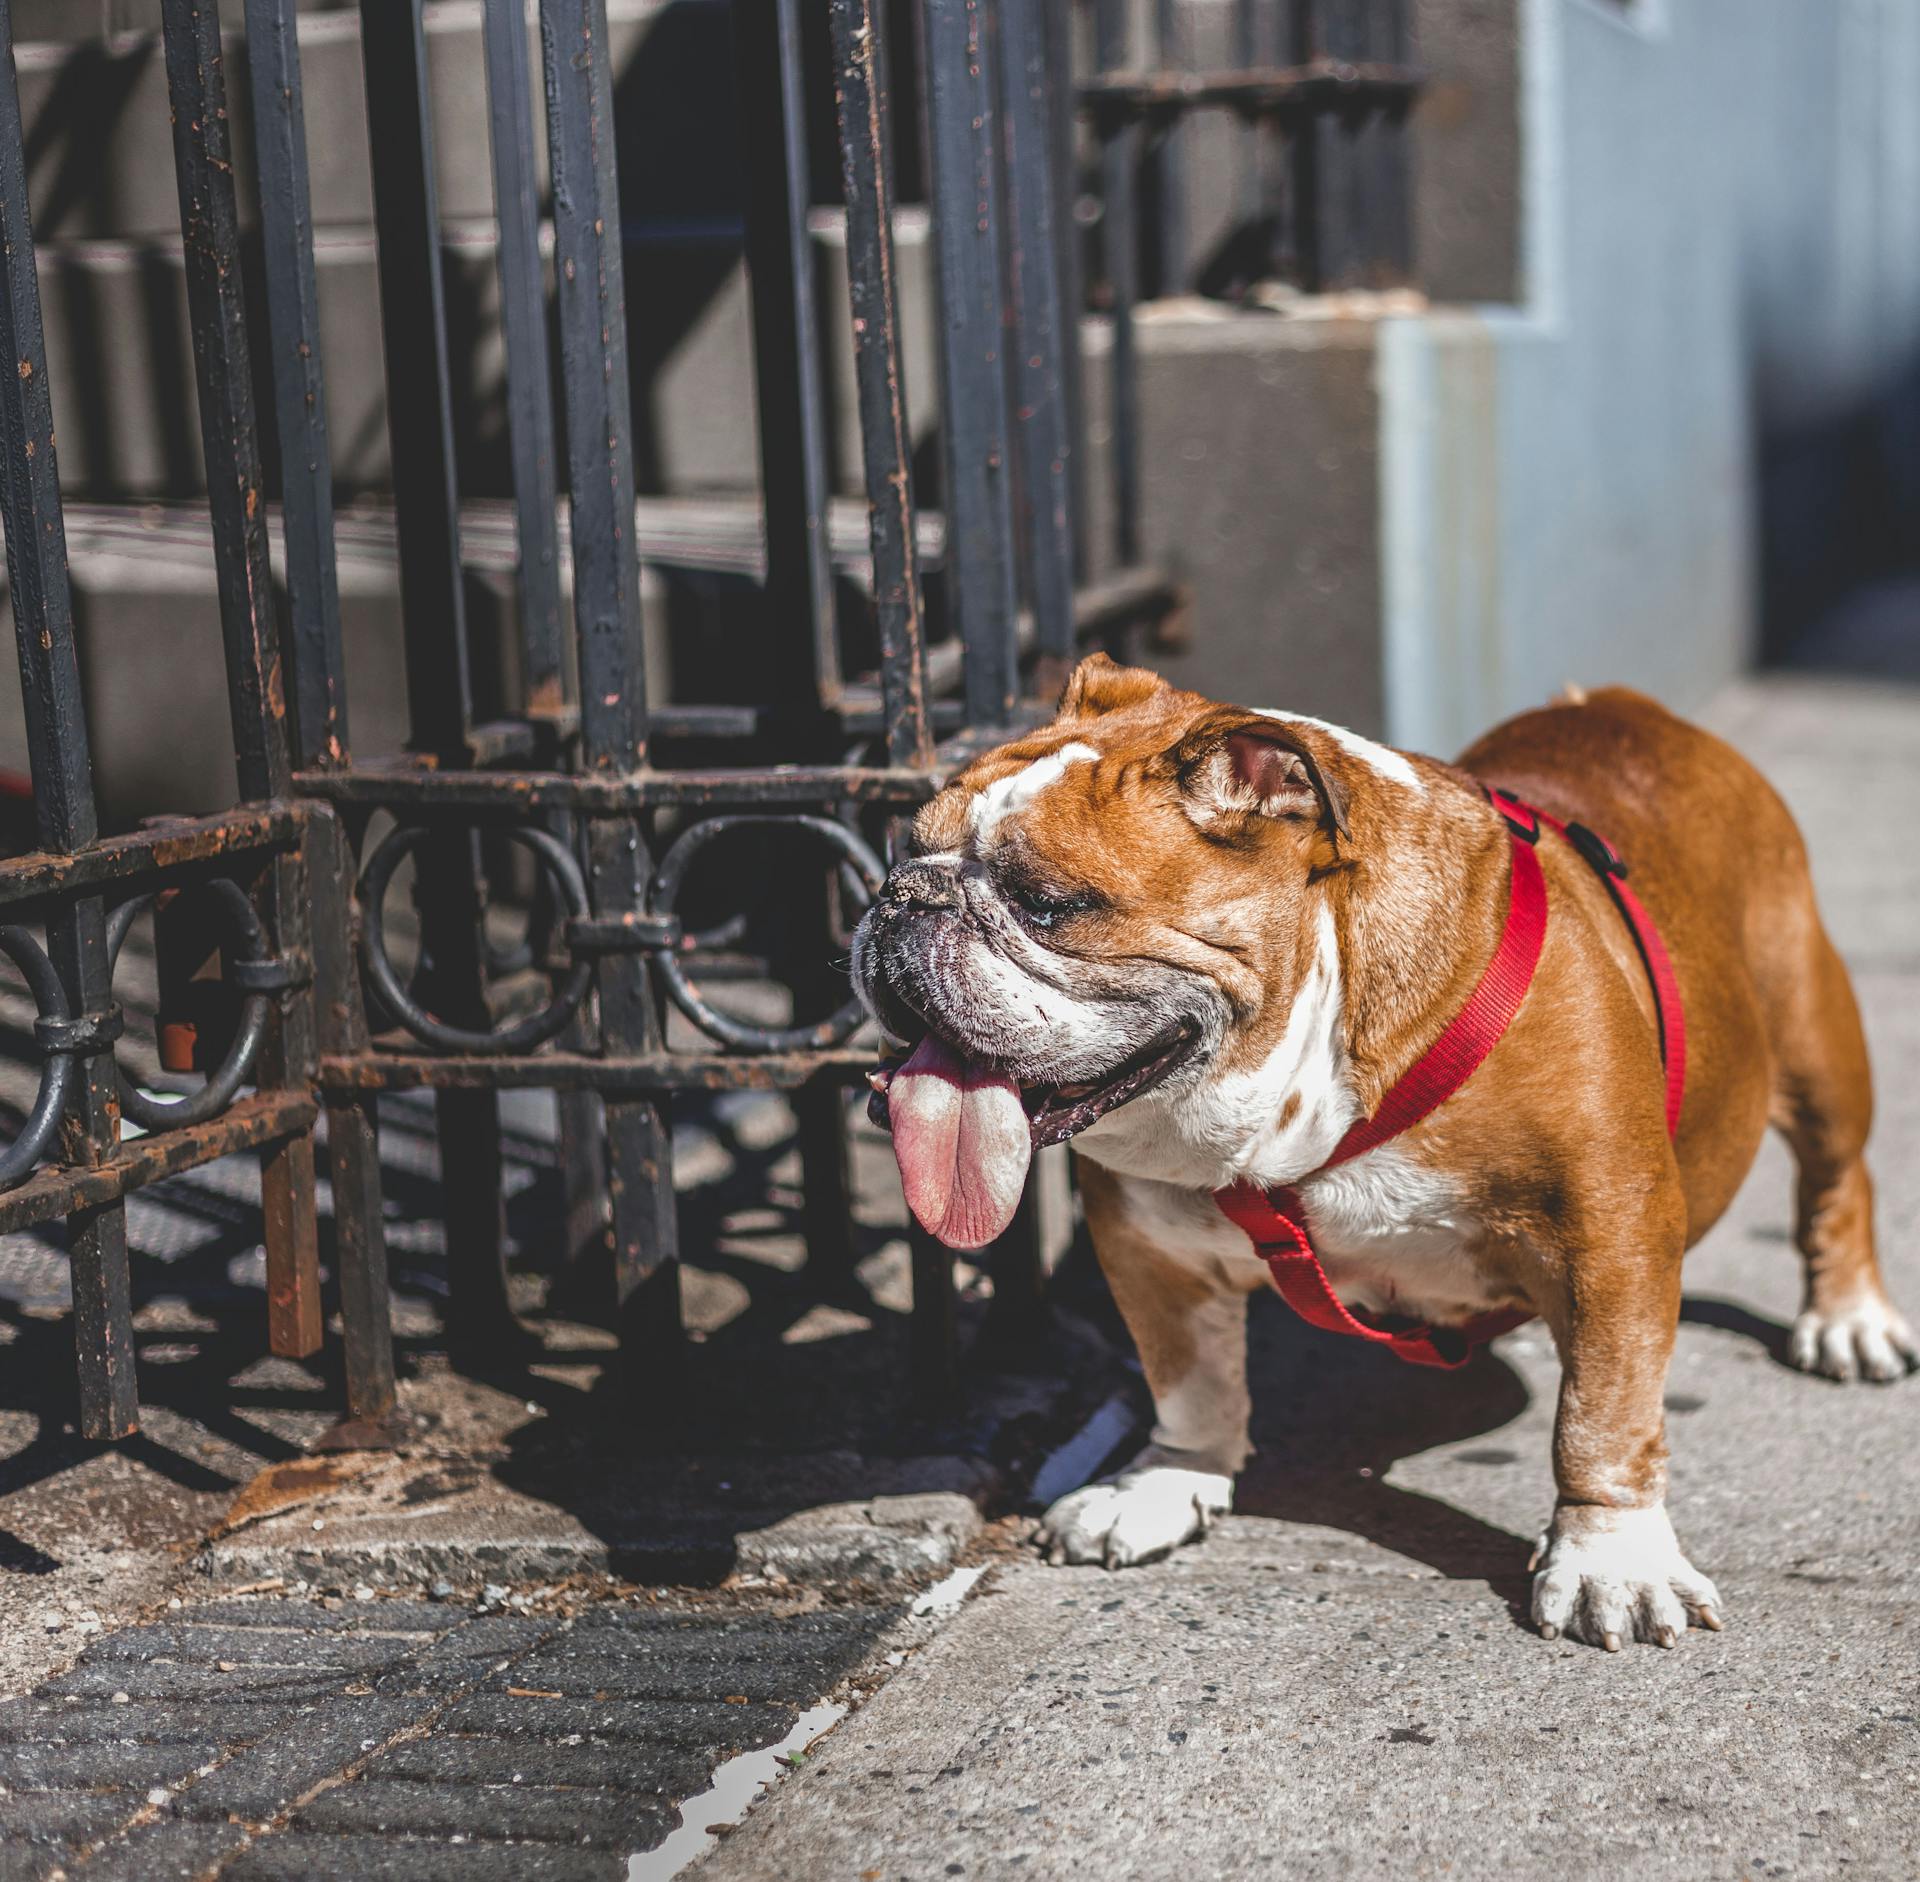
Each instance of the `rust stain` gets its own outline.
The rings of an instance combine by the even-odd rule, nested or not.
[[[212,1534],[220,1535],[328,1493],[387,1464],[389,1460],[381,1454],[349,1452],[293,1459],[266,1467],[239,1491]]]

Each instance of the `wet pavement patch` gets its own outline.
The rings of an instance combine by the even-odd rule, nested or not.
[[[555,1882],[625,1875],[627,1856],[658,1847],[681,1823],[680,1805],[737,1754],[779,1744],[812,1705],[879,1654],[881,1638],[905,1612],[905,1602],[801,1612],[608,1604],[576,1613],[475,1615],[457,1606],[398,1600],[329,1603],[285,1596],[213,1602],[98,1636],[72,1668],[0,1708],[0,1875],[62,1873],[92,1882],[177,1875],[266,1878]]]

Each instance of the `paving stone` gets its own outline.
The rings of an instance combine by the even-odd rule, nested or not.
[[[563,1848],[536,1844],[479,1844],[355,1835],[290,1833],[259,1841],[221,1872],[222,1882],[615,1882],[627,1874],[627,1857],[623,1852]]]
[[[84,1700],[36,1699],[0,1704],[0,1744],[18,1742],[67,1745],[210,1743],[233,1745],[251,1743],[297,1712],[294,1706],[260,1701],[171,1704],[150,1700],[118,1705],[96,1698]]]
[[[508,1692],[484,1692],[455,1703],[437,1722],[441,1730],[511,1737],[529,1736],[553,1743],[578,1735],[583,1741],[644,1742],[693,1745],[723,1755],[768,1744],[784,1736],[799,1717],[797,1705],[728,1705],[720,1703],[517,1697]]]
[[[309,1628],[328,1631],[443,1632],[469,1617],[463,1607],[404,1599],[385,1601],[344,1601],[332,1607],[300,1597],[216,1601],[185,1608],[175,1619],[188,1624],[273,1628]]]
[[[145,1799],[131,1793],[103,1794],[89,1791],[27,1793],[6,1798],[0,1817],[7,1843],[80,1845],[98,1841],[126,1822],[145,1805]]]
[[[76,1882],[188,1882],[207,1875],[221,1859],[247,1842],[247,1831],[239,1825],[190,1823],[164,1818],[140,1826],[94,1852],[76,1872]]]
[[[89,1664],[112,1660],[165,1661],[183,1664],[275,1665],[317,1669],[355,1669],[386,1666],[407,1657],[425,1643],[422,1635],[384,1635],[286,1628],[239,1629],[227,1627],[166,1624],[127,1628],[104,1636],[90,1646],[85,1657]]]
[[[678,1812],[654,1799],[606,1790],[361,1781],[326,1789],[299,1810],[295,1820],[302,1829],[357,1833],[380,1832],[434,1835],[484,1831],[488,1840],[525,1839],[572,1845],[594,1845],[626,1851],[652,1846],[678,1823]]]
[[[714,1641],[690,1634],[624,1642],[608,1650],[604,1636],[589,1644],[572,1640],[547,1646],[515,1663],[510,1673],[491,1682],[548,1688],[569,1694],[645,1699],[708,1700],[738,1695],[749,1701],[784,1701],[799,1696],[810,1698],[830,1689],[863,1655],[852,1642],[788,1642],[772,1634]]]
[[[433,1736],[402,1739],[385,1750],[365,1769],[367,1779],[586,1786],[654,1793],[676,1802],[705,1786],[715,1761],[703,1747],[638,1742],[561,1744],[536,1740],[465,1736],[438,1731]]]
[[[270,1820],[319,1783],[351,1765],[428,1711],[426,1704],[395,1699],[341,1699],[242,1752],[172,1799],[174,1815],[200,1821],[234,1818],[254,1824]]]
[[[514,1616],[492,1616],[473,1619],[414,1658],[379,1677],[375,1684],[380,1692],[454,1692],[487,1678],[497,1665],[525,1652],[558,1633],[566,1623],[557,1619],[531,1619]]]
[[[40,1882],[64,1869],[66,1858],[58,1846],[35,1846],[22,1842],[0,1841],[0,1882]]]
[[[201,1700],[248,1698],[298,1702],[337,1692],[352,1675],[252,1665],[235,1667],[233,1671],[163,1662],[131,1662],[87,1659],[41,1686],[39,1694],[111,1698],[115,1692],[125,1692],[130,1699]]]
[[[108,1742],[74,1745],[16,1743],[0,1747],[0,1791],[146,1789],[156,1786],[170,1786],[223,1754],[223,1746],[202,1740],[149,1745]],[[0,1830],[5,1829],[6,1809],[0,1804]]]

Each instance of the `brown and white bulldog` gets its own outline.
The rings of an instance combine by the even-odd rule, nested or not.
[[[1673,1645],[1690,1622],[1719,1627],[1721,1597],[1682,1553],[1666,1513],[1662,1391],[1680,1308],[1682,1255],[1727,1208],[1771,1122],[1795,1153],[1806,1304],[1791,1335],[1795,1362],[1839,1379],[1896,1379],[1920,1352],[1877,1272],[1865,1146],[1872,1107],[1866,1050],[1850,982],[1816,912],[1803,843],[1781,800],[1733,749],[1634,693],[1614,689],[1519,716],[1450,764],[1395,751],[1311,718],[1221,705],[1096,655],[1074,673],[1055,723],[979,759],[930,803],[854,943],[854,979],[882,1030],[911,1055],[881,1077],[906,1195],[920,1221],[954,1247],[982,1247],[1011,1220],[1035,1144],[1073,1137],[1093,1244],[1140,1353],[1156,1406],[1152,1442],[1123,1472],[1056,1502],[1041,1532],[1055,1562],[1141,1563],[1199,1535],[1226,1509],[1249,1451],[1244,1306],[1269,1273],[1212,1195],[1235,1182],[1298,1187],[1327,1277],[1347,1305],[1444,1327],[1505,1307],[1538,1313],[1564,1364],[1552,1458],[1559,1495],[1537,1559],[1532,1615],[1544,1635]],[[1325,1159],[1459,1012],[1496,948],[1508,900],[1510,836],[1483,782],[1602,832],[1625,858],[1677,969],[1689,1041],[1684,1109],[1669,1139],[1654,998],[1642,958],[1601,880],[1563,838],[1540,837],[1549,913],[1538,969],[1511,1025],[1470,1079],[1422,1123],[1326,1172]]]

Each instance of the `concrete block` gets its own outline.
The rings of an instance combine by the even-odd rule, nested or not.
[[[295,1822],[305,1830],[476,1836],[611,1848],[623,1853],[659,1840],[677,1819],[677,1813],[652,1798],[626,1792],[461,1783],[444,1785],[363,1780],[323,1791],[300,1809]]]
[[[456,1850],[445,1837],[435,1840],[351,1834],[280,1834],[253,1845],[220,1873],[234,1882],[336,1882],[345,1877],[379,1878],[381,1882],[441,1882],[455,1872],[463,1882],[616,1882],[627,1875],[626,1854],[613,1850],[597,1851],[521,1843],[483,1845],[465,1841]]]
[[[1293,708],[1378,734],[1383,720],[1375,326],[1366,318],[1300,318],[1170,310],[1139,325],[1143,556],[1190,589],[1189,637],[1182,645],[1141,648],[1143,656],[1177,683],[1236,701]],[[1095,568],[1110,567],[1112,516],[1107,332],[1102,322],[1086,327],[1090,459],[1088,485]]]
[[[172,1812],[186,1819],[218,1822],[231,1817],[254,1823],[273,1819],[317,1783],[353,1764],[430,1710],[428,1702],[353,1697],[327,1706],[293,1728],[264,1739],[181,1792],[172,1801]]]

